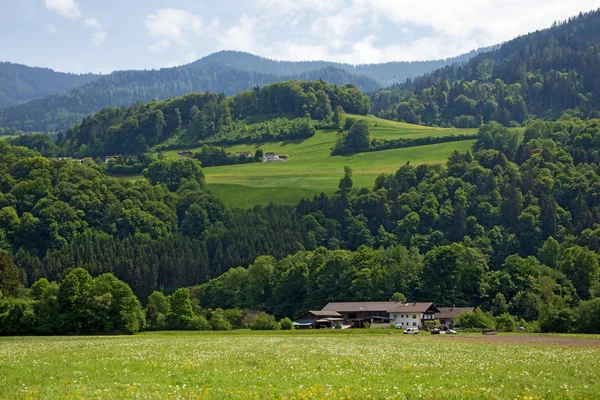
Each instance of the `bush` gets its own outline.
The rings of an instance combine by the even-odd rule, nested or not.
[[[501,313],[503,314],[498,315],[495,319],[496,330],[504,332],[512,332],[516,329],[516,324],[514,319],[510,314],[506,313]]]
[[[292,320],[286,317],[280,320],[279,323],[281,330],[295,330],[295,326],[293,324]]]
[[[575,321],[575,317],[573,311],[570,309],[553,309],[541,316],[539,320],[539,324],[541,332],[568,333],[574,331]]]
[[[233,308],[235,309],[229,309],[223,310],[223,314],[224,316],[232,326],[234,328],[243,328],[244,326],[243,322],[244,318],[244,313],[241,309],[237,308]]]
[[[495,328],[495,321],[493,317],[490,313],[486,313],[478,308],[471,312],[470,311],[459,314],[456,319],[455,326],[460,327],[467,329],[482,329],[486,328],[491,329]]]
[[[256,316],[252,322],[250,326],[250,330],[279,330],[280,326],[275,319],[275,317],[266,313],[262,312]]]
[[[189,325],[190,329],[193,330],[201,331],[206,330],[210,330],[211,328],[210,324],[204,316],[198,315],[200,316],[197,316],[193,317]]]
[[[227,330],[231,330],[232,326],[225,316],[223,310],[217,308],[212,314],[210,322],[210,326],[212,330],[221,331]]]
[[[429,321],[425,321],[425,326],[428,331],[430,331],[435,328],[440,328],[441,326],[439,320],[431,320]]]
[[[596,334],[600,333],[600,297],[595,299],[581,302],[575,311],[577,332],[582,333],[592,333]]]

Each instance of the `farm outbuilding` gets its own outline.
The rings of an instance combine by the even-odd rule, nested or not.
[[[343,320],[342,315],[336,312],[328,311],[307,311],[294,321],[293,323],[296,329],[311,329],[328,328],[341,327]]]

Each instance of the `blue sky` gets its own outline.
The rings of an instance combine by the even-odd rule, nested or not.
[[[550,26],[552,22],[600,7],[597,0],[289,0],[0,0],[0,60],[47,67],[62,71],[107,73],[114,70],[158,68],[183,64],[220,50],[241,50],[271,58],[286,60],[308,60],[321,59],[359,64],[377,62],[445,58],[510,39],[518,35]]]

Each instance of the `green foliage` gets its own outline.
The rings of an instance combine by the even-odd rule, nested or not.
[[[473,312],[469,311],[462,313],[458,315],[455,321],[455,326],[467,329],[496,329],[496,322],[493,316],[489,313],[484,312],[480,308],[476,308]]]
[[[516,323],[514,318],[509,314],[505,312],[499,315],[494,318],[495,322],[495,329],[502,332],[513,332],[516,328]]]
[[[19,271],[14,262],[12,258],[5,252],[0,251],[0,290],[4,296],[14,296],[18,294],[19,290],[22,285]]]
[[[233,328],[222,309],[216,309],[212,314],[210,320],[210,326],[212,330],[220,331],[229,330]]]
[[[0,299],[0,334],[34,333],[41,334],[95,334],[99,333],[112,334],[133,334],[145,328],[145,321],[142,309],[138,300],[129,286],[111,274],[103,274],[93,279],[86,270],[76,268],[66,275],[59,285],[44,278],[37,281],[31,288],[32,299],[8,297]]]
[[[11,145],[16,146],[22,146],[34,150],[38,152],[42,155],[46,157],[56,157],[59,152],[59,148],[49,135],[45,134],[37,133],[33,133],[14,138],[9,141]]]
[[[186,288],[179,288],[171,295],[170,302],[170,306],[166,320],[168,329],[175,330],[182,330],[189,329],[194,315],[192,308],[192,304],[189,290]]]
[[[285,318],[284,318],[279,321],[279,325],[281,330],[295,330],[295,327],[292,320],[287,317]]]
[[[404,294],[397,292],[395,292],[391,297],[389,301],[402,302],[406,302],[407,300],[406,296]]]
[[[365,120],[361,119],[353,124],[345,137],[345,148],[350,149],[360,149],[369,148],[371,141],[371,130],[372,128],[369,123]]]
[[[594,298],[596,299],[581,302],[575,311],[575,323],[577,332],[596,334],[600,333],[600,298]]]
[[[263,312],[261,312],[254,317],[249,327],[252,330],[279,330],[281,325],[276,321],[274,316]]]
[[[205,179],[200,167],[200,163],[195,160],[187,158],[184,158],[173,161],[167,160],[160,160],[152,163],[145,172],[145,176],[153,184],[165,184],[170,191],[176,191],[184,184],[188,182],[194,182],[203,186],[205,183]]]

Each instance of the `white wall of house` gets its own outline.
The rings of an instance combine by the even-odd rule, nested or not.
[[[395,324],[402,324],[404,328],[413,327],[420,327],[421,325],[422,313],[390,313],[389,318],[393,320]]]

